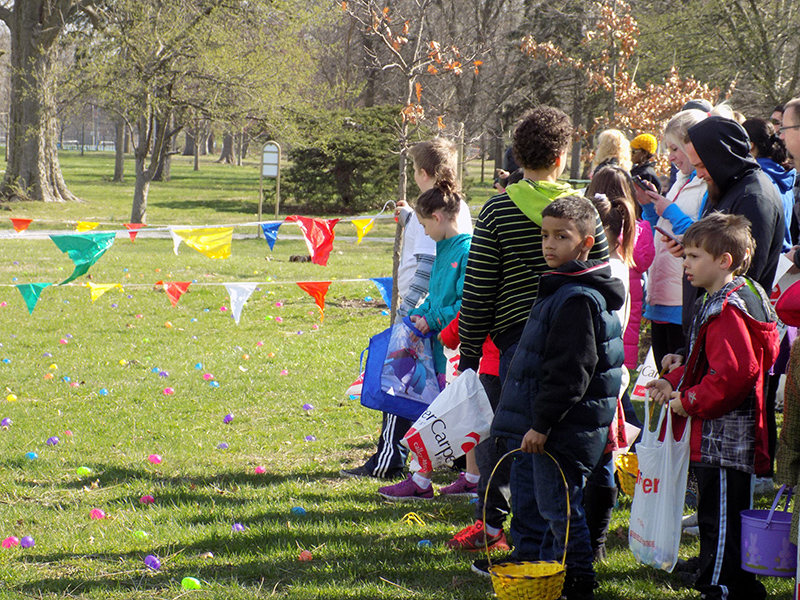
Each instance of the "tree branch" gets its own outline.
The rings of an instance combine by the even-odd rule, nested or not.
[[[10,29],[12,24],[13,19],[13,15],[12,11],[7,8],[3,6],[0,6],[0,18]]]

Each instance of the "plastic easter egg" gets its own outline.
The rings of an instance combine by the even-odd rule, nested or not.
[[[293,515],[300,516],[305,516],[306,514],[306,510],[302,507],[298,506],[291,508],[291,512]]]
[[[421,540],[417,543],[417,547],[424,548],[428,548],[433,546],[432,542],[430,540],[425,539]]]
[[[382,310],[384,311],[381,311],[381,315],[383,316],[387,316],[391,313],[390,312],[386,310]]]
[[[276,356],[274,352],[269,352],[267,356],[269,357],[267,358],[274,358]]]
[[[317,441],[317,438],[313,435],[308,435],[304,438],[306,442],[313,442]]]
[[[89,468],[85,466],[81,466],[76,469],[76,474],[80,477],[86,477],[92,474],[92,470]]]
[[[234,415],[229,413],[224,416],[223,421],[226,424],[230,424],[234,419]]]
[[[279,374],[282,376],[285,376],[289,374],[288,370],[284,369],[282,370],[281,370]]]
[[[257,347],[262,347],[264,345],[263,341],[258,341],[256,344]]]
[[[200,581],[196,578],[192,577],[184,577],[181,582],[182,588],[186,590],[197,590],[202,589],[202,585]]]
[[[164,388],[163,393],[165,395],[173,395],[174,393],[174,389],[171,387],[166,387],[168,388]]]
[[[247,354],[243,354],[242,357],[243,360],[249,360],[250,358],[251,357]]]
[[[2,419],[2,421],[0,421],[0,426],[4,427],[8,427],[12,425],[13,421],[9,418],[7,417]]]
[[[240,523],[233,523],[232,526],[232,532],[241,532],[245,530],[245,526]]]
[[[116,308],[119,306],[115,303],[112,303],[111,306],[111,308]]]
[[[209,373],[205,373],[204,375],[203,373],[203,379],[207,381],[213,380],[214,378],[213,374]]]
[[[209,384],[209,386],[213,388],[217,388],[220,386],[219,382],[215,381],[210,381]]]
[[[69,383],[71,380],[72,379],[68,376],[63,376],[62,379],[63,382]]]
[[[138,539],[143,540],[147,539],[150,535],[148,533],[142,530],[138,530],[133,532],[134,537]]]
[[[72,431],[70,430],[65,430],[64,435],[67,437],[72,437],[73,435]]]
[[[48,357],[52,357],[52,354],[49,352],[45,352],[41,355],[46,358]]]
[[[256,466],[254,470],[256,474],[262,474],[266,473],[266,471],[265,467],[261,466]]]
[[[283,318],[281,317],[275,317],[275,321],[279,323],[281,323],[283,322]]]
[[[50,370],[58,370],[58,366],[55,364],[51,364],[49,367]]]
[[[147,555],[144,560],[144,565],[152,570],[157,571],[161,569],[161,563],[159,559],[154,555]]]
[[[12,361],[8,358],[4,358],[3,360],[2,358],[2,362],[6,364],[10,364],[11,362]]]
[[[160,368],[158,367],[153,367],[151,370],[152,373],[154,373],[158,374],[160,372]]]
[[[157,454],[152,454],[148,456],[148,461],[152,464],[161,464],[162,460],[161,456]]]
[[[192,318],[191,317],[190,322],[193,323],[197,322],[197,319],[196,318]]]
[[[0,302],[0,307],[5,307],[7,306],[7,302],[3,301],[4,302]]]
[[[309,411],[314,409],[314,406],[308,403],[306,403],[302,405],[303,410]]]
[[[124,359],[120,359],[119,362],[120,365],[122,366],[126,366],[128,363],[128,361]]]
[[[101,509],[95,509],[97,508],[90,510],[90,518],[94,520],[101,520],[106,518],[106,513]]]
[[[197,370],[202,370],[203,368],[203,364],[201,363],[196,363],[194,368]]]
[[[30,548],[35,546],[35,539],[30,536],[24,536],[24,537],[20,539],[20,546],[23,548]]]
[[[166,371],[159,371],[159,373],[158,373],[160,377],[165,378],[169,376],[168,372]]]
[[[46,445],[50,446],[54,446],[58,444],[60,440],[59,439],[58,437],[54,436],[50,437],[46,440]]]
[[[227,307],[223,306],[221,306],[220,309],[221,312],[226,312],[228,310]]]
[[[10,536],[2,540],[2,547],[8,549],[16,546],[20,544],[20,540],[14,536]]]
[[[174,325],[170,322],[168,321],[166,322],[165,323],[165,328],[172,328],[173,326]]]
[[[107,396],[109,393],[108,389],[104,388],[100,388],[102,389],[98,390],[98,394],[102,396]]]
[[[152,504],[155,502],[155,498],[151,495],[144,495],[140,497],[140,503],[145,504]]]
[[[218,449],[225,450],[229,448],[229,444],[225,442],[222,442],[217,445],[217,447]]]
[[[61,344],[64,345],[68,344],[68,340],[67,340],[63,338],[59,340],[60,345]]]
[[[317,330],[319,329],[319,325],[317,324],[313,324],[312,327],[313,330]]]
[[[54,378],[53,374],[51,373],[45,373],[43,377],[46,380],[50,380]]]
[[[276,302],[275,305],[278,309],[279,308],[283,307],[283,303],[279,301],[280,302]]]
[[[6,399],[7,399],[8,402],[13,402],[17,400],[18,399],[16,395],[14,394],[9,394]]]
[[[73,337],[73,335],[71,334],[67,334],[64,336],[68,339],[72,339]]]
[[[365,296],[364,301],[367,302],[372,302],[373,298],[370,296]]]
[[[27,452],[25,455],[26,458],[30,460],[34,460],[38,458],[38,454],[35,452]]]
[[[80,385],[80,383],[76,382],[71,382],[69,385],[74,388],[75,387],[79,387]]]
[[[307,550],[303,550],[300,554],[298,558],[299,561],[304,562],[309,562],[313,560],[313,556],[311,552]]]

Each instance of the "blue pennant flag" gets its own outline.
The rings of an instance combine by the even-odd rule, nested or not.
[[[376,285],[386,305],[391,308],[392,304],[393,277],[383,277],[381,278],[370,278]]]
[[[266,240],[269,245],[271,251],[274,250],[274,246],[277,239],[277,234],[278,230],[282,223],[282,222],[272,222],[261,224],[262,229]]]

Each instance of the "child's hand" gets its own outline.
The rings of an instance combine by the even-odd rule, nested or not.
[[[680,244],[669,238],[663,235],[661,237],[663,241],[668,252],[677,258],[684,259],[684,247]]]
[[[683,356],[679,354],[666,354],[662,359],[661,367],[668,372],[671,372],[680,366],[683,362]]]
[[[672,385],[665,379],[659,379],[648,382],[645,387],[649,389],[649,395],[652,400],[662,405],[670,400],[671,395],[673,391]]]
[[[681,400],[681,396],[680,392],[676,391],[671,393],[671,399],[669,405],[671,410],[678,415],[682,417],[688,417],[689,415],[685,410],[682,404]]]
[[[548,438],[548,435],[543,434],[531,429],[525,434],[521,444],[522,452],[530,453],[543,454],[545,451],[544,446]]]
[[[426,334],[431,330],[425,318],[419,315],[415,315],[410,318],[412,322],[422,335]]]

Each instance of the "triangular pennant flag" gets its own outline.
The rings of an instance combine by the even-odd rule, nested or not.
[[[370,278],[376,285],[384,301],[388,307],[392,307],[392,301],[393,277],[383,277],[381,278]]]
[[[159,281],[154,285],[161,285],[163,286],[170,301],[173,307],[176,306],[180,298],[188,289],[192,282],[169,282]]]
[[[363,218],[361,219],[355,219],[351,221],[357,230],[357,244],[360,244],[364,236],[371,231],[374,225],[375,220],[372,218]]]
[[[97,284],[89,282],[85,284],[90,290],[91,302],[93,303],[101,296],[106,292],[113,288],[119,288],[121,292],[123,290],[122,285],[118,283],[112,284]]]
[[[183,240],[182,239],[175,231],[170,229],[170,232],[172,236],[173,240],[173,248],[175,255],[179,255],[178,251],[180,244]]]
[[[216,228],[172,230],[173,238],[177,235],[189,246],[208,257],[214,259],[225,259],[231,256],[231,244],[233,231],[233,227]],[[178,242],[175,246],[175,251],[177,255]]]
[[[54,284],[50,283],[32,283],[30,284],[25,284],[15,285],[21,294],[30,314],[32,314],[39,299],[41,292],[45,288]]]
[[[129,230],[129,235],[132,242],[134,242],[138,232],[137,230],[141,228],[146,226],[146,224],[140,223],[127,223],[123,225]]]
[[[315,301],[320,311],[320,320],[322,321],[324,318],[325,296],[331,283],[329,280],[328,282],[297,282],[298,286],[309,294]]]
[[[297,222],[303,233],[311,258],[311,262],[319,265],[326,266],[333,244],[335,236],[333,230],[334,226],[338,223],[339,219],[317,219],[293,215],[286,218],[286,222]]]
[[[76,225],[76,230],[80,233],[92,230],[99,226],[99,222],[88,222],[78,221]]]
[[[14,229],[17,233],[27,230],[29,226],[33,220],[32,219],[18,218],[11,218],[12,225]]]
[[[241,284],[224,284],[229,294],[232,311],[235,322],[238,326],[243,307],[257,286],[257,283],[245,283]]]
[[[262,223],[261,226],[266,240],[269,246],[271,251],[274,250],[274,246],[277,239],[277,233],[279,228],[282,224],[282,222]]]
[[[62,252],[66,253],[76,266],[75,270],[70,277],[58,284],[63,285],[86,273],[113,244],[116,234],[112,232],[75,235],[51,235],[50,238]]]

